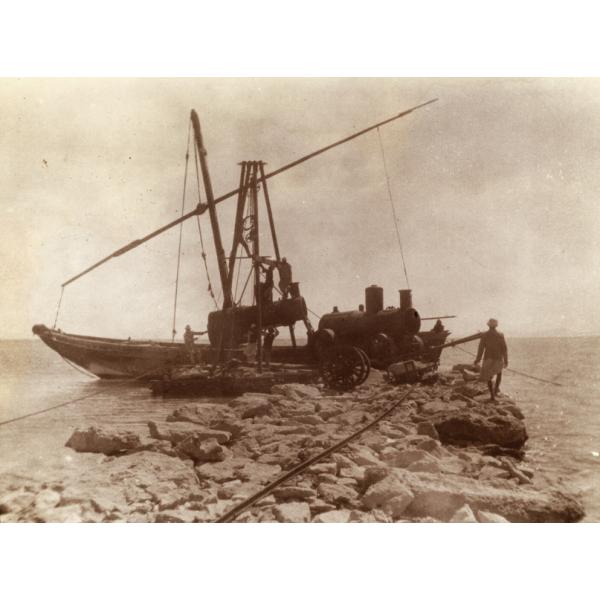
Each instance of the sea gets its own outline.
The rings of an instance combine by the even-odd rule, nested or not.
[[[76,426],[114,425],[141,433],[147,433],[147,420],[164,417],[185,400],[155,398],[144,385],[119,382],[100,381],[74,369],[38,340],[0,341],[0,489],[3,477],[20,474],[41,480],[75,475],[79,469],[92,468],[97,456],[77,454],[65,448],[64,444]],[[526,449],[529,466],[535,470],[537,480],[557,479],[580,495],[586,511],[585,522],[600,522],[600,337],[574,337],[570,338],[522,338],[508,339],[510,370],[504,373],[503,390],[514,398],[525,415],[529,438]],[[449,369],[455,364],[472,362],[477,345],[473,343],[443,351],[441,369]],[[18,417],[39,411],[45,411],[23,419]],[[77,402],[60,406],[73,400]]]

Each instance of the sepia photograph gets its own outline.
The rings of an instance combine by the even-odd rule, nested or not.
[[[600,521],[600,425],[597,408],[600,350],[600,209],[596,196],[600,187],[600,78],[336,78],[5,78],[0,81],[2,204],[2,335],[0,341],[0,523],[198,523],[385,523],[592,523]]]

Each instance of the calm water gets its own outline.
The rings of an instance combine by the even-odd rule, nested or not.
[[[101,424],[116,424],[141,433],[147,433],[146,421],[168,414],[181,401],[153,398],[146,388],[127,384],[97,381],[77,372],[39,341],[0,341],[0,422],[11,418],[89,394],[94,396],[69,406],[0,427],[0,472],[19,471],[41,478],[91,466],[99,457],[74,453],[63,447],[73,428],[80,425]],[[600,521],[600,367],[600,337],[588,338],[509,339],[510,367],[563,385],[556,387],[505,372],[503,388],[515,398],[525,414],[529,433],[528,460],[533,467],[561,478],[573,488],[581,492],[586,509],[586,521]],[[472,361],[471,357],[457,349],[449,349],[443,356],[443,366]],[[473,353],[477,346],[473,343],[463,347]]]

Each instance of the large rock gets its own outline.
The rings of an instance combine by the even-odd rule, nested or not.
[[[403,514],[406,508],[410,505],[414,498],[410,488],[399,479],[396,475],[392,473],[383,479],[370,486],[365,493],[362,499],[363,505],[368,509],[382,509],[393,518],[397,518]]]
[[[356,500],[358,493],[353,489],[345,485],[334,483],[321,483],[317,489],[319,495],[323,500],[336,506],[352,504],[354,500]]]
[[[27,520],[53,522],[80,522],[139,521],[146,522],[154,520],[153,511],[174,508],[191,501],[204,498],[190,461],[185,461],[154,452],[141,451],[116,458],[110,457],[96,464],[93,469],[79,470],[63,481],[60,497],[45,491],[36,497],[36,506],[28,509]]]
[[[445,414],[436,418],[434,425],[442,442],[451,444],[475,442],[482,444],[493,444],[508,448],[521,448],[525,443],[528,437],[524,424],[519,420],[511,416],[504,416],[498,415],[486,416],[471,412],[463,411],[459,413]]]
[[[231,433],[227,431],[214,430],[199,426],[193,423],[179,422],[173,422],[166,424],[149,421],[148,425],[151,437],[160,440],[167,440],[176,445],[192,435],[197,441],[207,440],[211,438],[217,440],[217,442],[225,444],[231,440]]]
[[[316,497],[316,491],[310,488],[297,486],[278,487],[273,491],[273,495],[276,500],[280,502],[282,501],[297,500],[310,500]]]
[[[323,512],[317,515],[312,521],[314,523],[347,523],[350,521],[350,517],[351,511],[346,509],[341,509],[343,510],[338,510]]]
[[[234,411],[227,406],[221,404],[211,403],[196,403],[186,405],[177,409],[166,418],[167,422],[189,422],[201,425],[207,428],[228,431],[237,437],[243,427]]]
[[[508,523],[509,521],[500,515],[492,513],[485,511],[478,511],[477,516],[480,523]]]
[[[464,505],[456,511],[450,520],[451,523],[476,523],[478,522],[472,510],[469,505]]]
[[[289,399],[295,401],[309,399],[315,400],[320,399],[322,395],[320,390],[316,386],[297,383],[288,383],[275,385],[271,388],[272,394],[280,394],[285,396]]]
[[[125,431],[111,430],[107,428],[92,426],[85,430],[81,429],[75,430],[65,445],[78,452],[102,453],[108,455],[114,455],[139,448],[141,444],[139,436],[133,432]]]
[[[273,507],[273,513],[279,522],[288,523],[305,523],[311,521],[311,514],[309,505],[304,502],[289,502],[291,503],[286,503]]]
[[[235,399],[232,403],[235,408],[241,412],[241,416],[243,419],[263,416],[271,414],[273,405],[268,396],[253,394],[244,394],[242,397]]]
[[[425,517],[429,516],[441,521],[449,521],[459,508],[465,504],[466,498],[459,492],[455,492],[444,490],[437,490],[433,489],[416,492],[413,500],[408,507],[407,514],[411,516],[420,517]]]
[[[188,456],[197,462],[222,462],[228,455],[229,451],[218,443],[215,438],[202,439],[204,437],[193,434],[187,437],[177,444],[176,449],[179,453]]]
[[[406,450],[392,450],[385,455],[385,459],[388,464],[395,467],[403,468],[407,468],[414,462],[430,459],[433,457],[427,452],[420,449],[408,449]]]
[[[475,511],[484,511],[498,514],[512,522],[575,522],[580,520],[585,513],[578,499],[558,488],[537,489],[533,485],[523,486],[516,486],[505,480],[480,481],[458,475],[444,474],[413,473],[396,468],[395,474],[412,492],[416,498],[407,510],[407,514],[417,516],[430,516],[443,521],[448,521],[458,509],[467,503]]]
[[[36,499],[36,495],[30,491],[22,490],[17,490],[5,493],[1,498],[0,496],[0,514],[17,513],[26,509],[33,505]]]
[[[439,440],[439,435],[433,424],[428,421],[425,421],[417,424],[417,434],[428,436],[436,440]]]

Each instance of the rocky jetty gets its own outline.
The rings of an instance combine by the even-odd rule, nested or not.
[[[557,484],[537,483],[535,474],[524,459],[527,434],[522,413],[512,399],[502,396],[492,403],[478,382],[464,382],[460,374],[438,374],[428,383],[394,386],[384,382],[368,383],[349,393],[336,393],[315,385],[291,384],[274,385],[270,393],[248,393],[224,403],[201,401],[183,403],[163,421],[149,420],[147,435],[90,426],[75,430],[66,445],[77,452],[96,453],[96,467],[58,481],[38,481],[14,475],[0,483],[0,521],[91,522],[212,522],[295,466],[342,441],[400,400],[394,411],[355,440],[330,453],[261,498],[236,519],[242,522],[294,522],[337,523],[360,522],[575,522],[584,516],[580,501]]]

